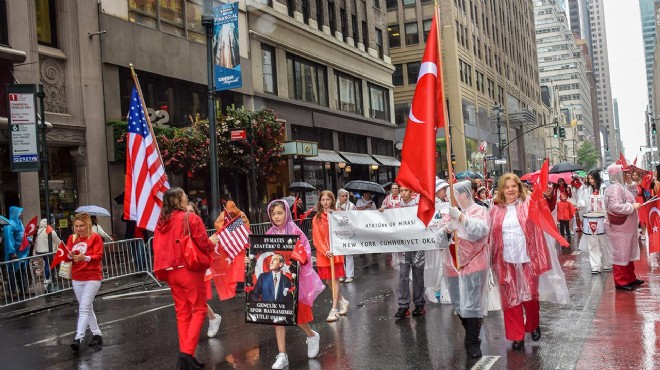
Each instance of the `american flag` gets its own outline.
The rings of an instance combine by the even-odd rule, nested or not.
[[[245,224],[240,216],[238,216],[227,225],[220,231],[218,232],[219,242],[221,246],[232,260],[245,248],[248,243],[248,239],[249,231]]]
[[[135,86],[132,93],[128,118],[128,142],[126,148],[126,168],[124,206],[124,218],[136,221],[138,227],[149,230],[154,232],[161,210],[164,192],[169,189],[164,167],[156,146],[155,140],[152,136],[149,129],[140,97]]]

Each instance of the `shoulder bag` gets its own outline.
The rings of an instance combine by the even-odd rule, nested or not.
[[[200,272],[205,272],[210,267],[212,260],[209,254],[199,249],[191,238],[191,232],[188,217],[189,212],[186,212],[184,219],[184,235],[177,241],[181,245],[184,262],[184,266],[191,271]]]
[[[624,224],[628,216],[614,213],[607,212],[607,216],[610,223],[610,224],[615,225],[620,225]]]

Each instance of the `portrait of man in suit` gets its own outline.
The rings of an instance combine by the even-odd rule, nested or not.
[[[292,284],[291,280],[281,271],[285,264],[283,255],[278,254],[274,254],[271,258],[269,267],[271,271],[260,274],[258,278],[251,296],[253,301],[265,302],[284,303],[291,302],[293,298],[293,294],[290,291]]]

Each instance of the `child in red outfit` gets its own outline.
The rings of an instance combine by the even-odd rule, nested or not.
[[[567,201],[567,195],[563,193],[560,196],[560,200],[557,204],[557,218],[559,222],[560,226],[560,234],[570,242],[571,238],[570,230],[569,226],[571,221],[575,215],[576,211],[575,206],[571,203]]]

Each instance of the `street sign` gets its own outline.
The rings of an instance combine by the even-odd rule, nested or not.
[[[9,116],[9,126],[11,134],[10,148],[10,167],[12,172],[26,172],[39,171],[40,167],[38,144],[36,90],[36,85],[9,84],[7,89]]]
[[[498,160],[499,158],[493,155],[489,155],[484,157],[486,158],[484,159],[489,160]]]
[[[505,159],[497,159],[493,162],[497,165],[502,164],[506,164],[507,162],[507,160]]]
[[[231,135],[230,140],[233,141],[242,141],[247,140],[247,130],[245,129],[234,129],[230,131]]]

